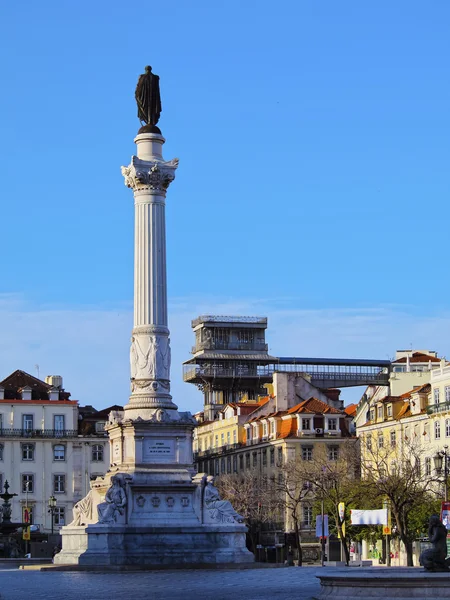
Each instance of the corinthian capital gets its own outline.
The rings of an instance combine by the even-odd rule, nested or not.
[[[178,166],[179,159],[175,158],[170,161],[146,161],[133,156],[128,167],[121,166],[121,172],[124,177],[126,186],[136,191],[147,191],[152,194],[165,195],[167,189],[175,177],[175,171]]]

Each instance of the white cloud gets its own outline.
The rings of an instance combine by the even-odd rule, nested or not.
[[[201,408],[202,395],[194,386],[182,382],[181,363],[188,358],[194,340],[190,326],[191,320],[200,314],[260,315],[269,317],[267,336],[270,354],[277,356],[299,356],[377,358],[381,359],[392,357],[396,349],[412,347],[437,350],[441,354],[448,352],[450,336],[450,315],[444,313],[431,316],[416,315],[412,306],[385,306],[369,308],[349,308],[310,310],[292,308],[293,302],[288,299],[266,301],[232,298],[223,302],[213,297],[204,299],[190,298],[175,299],[169,307],[172,348],[172,395],[180,409],[195,412]],[[126,404],[129,396],[129,341],[132,324],[131,309],[120,307],[116,309],[100,307],[60,307],[30,306],[18,295],[0,295],[0,380],[17,368],[36,374],[35,364],[39,365],[41,379],[48,374],[58,374],[63,376],[66,389],[82,404],[93,404],[97,409],[113,404]],[[348,402],[358,397],[359,391],[345,390],[342,395]]]

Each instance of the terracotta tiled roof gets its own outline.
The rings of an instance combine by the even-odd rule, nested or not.
[[[418,352],[414,352],[409,358],[409,363],[426,363],[431,362],[438,363],[441,359],[433,356]],[[393,360],[393,364],[406,363],[407,361],[407,357],[403,357],[394,361]]]
[[[79,401],[73,400],[44,400],[40,399],[34,400],[28,400],[16,399],[12,400],[8,399],[6,400],[0,400],[0,404],[9,404],[14,403],[26,405],[34,404],[41,405],[53,405],[57,406],[62,405],[77,405]]]
[[[344,412],[348,415],[352,417],[356,416],[357,409],[357,405],[355,404],[351,404],[344,408]]]
[[[410,416],[410,407],[409,402],[405,402],[404,406],[402,407],[397,416],[398,419],[406,416]]]
[[[331,413],[336,414],[342,414],[342,411],[338,410],[319,400],[316,398],[312,397],[307,400],[305,400],[293,407],[286,412],[289,414],[304,413],[323,414],[327,414]]]
[[[289,418],[281,421],[281,425],[280,432],[278,436],[280,438],[286,438],[296,434],[297,430],[297,420],[293,418]]]

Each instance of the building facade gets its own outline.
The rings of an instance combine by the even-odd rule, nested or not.
[[[274,373],[272,393],[253,402],[227,404],[219,413],[219,418],[213,421],[200,421],[194,432],[194,456],[198,470],[220,478],[225,475],[249,475],[263,481],[265,485],[278,489],[285,465],[291,461],[313,461],[316,453],[325,451],[330,461],[337,460],[341,444],[356,440],[351,431],[353,417],[340,408],[336,408],[333,404],[343,404],[339,397],[339,390],[315,390],[316,394],[303,399],[298,393],[299,389],[312,392],[311,384],[305,380],[300,384],[300,375],[296,373]],[[313,494],[309,494],[299,508],[303,540],[316,542],[312,507],[315,499]],[[262,543],[272,544],[284,539],[284,534],[293,531],[293,524],[286,510],[278,522],[270,527],[271,533],[266,533]]]
[[[0,382],[0,483],[2,487],[7,479],[11,491],[19,496],[12,501],[12,521],[23,521],[25,508],[28,507],[31,523],[39,526],[39,531],[48,532],[52,530],[52,516],[48,509],[48,501],[52,496],[57,500],[53,515],[53,527],[55,531],[72,520],[72,506],[89,492],[91,478],[104,474],[109,467],[109,441],[104,429],[109,409],[99,412],[89,406],[87,410],[79,409],[77,401],[70,399],[70,393],[64,390],[62,378],[58,376],[50,376],[42,381],[22,371],[18,370]]]

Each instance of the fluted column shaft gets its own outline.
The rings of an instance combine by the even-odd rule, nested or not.
[[[131,165],[122,168],[126,186],[133,188],[135,203],[135,246],[134,269],[134,325],[130,347],[131,387],[132,393],[129,404],[125,408],[126,416],[132,418],[150,418],[157,408],[177,409],[170,396],[170,344],[167,317],[166,243],[165,234],[165,200],[167,189],[174,177],[178,163],[177,159],[166,162],[162,156],[162,146],[165,140],[161,135],[153,133],[146,133],[136,136],[137,156],[132,157]]]

